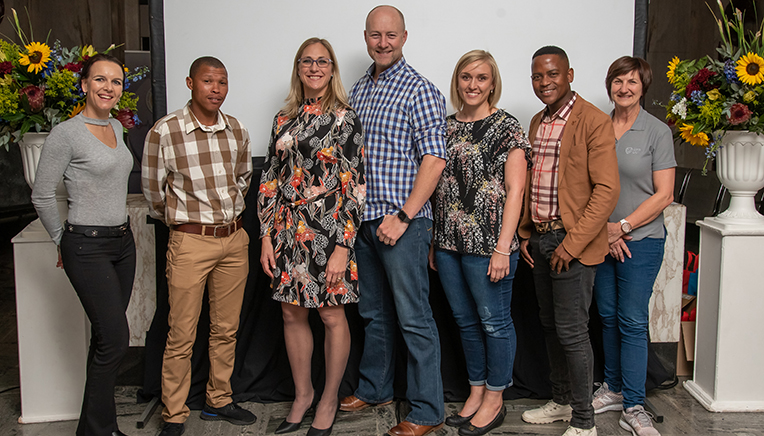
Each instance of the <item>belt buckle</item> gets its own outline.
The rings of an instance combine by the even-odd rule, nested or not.
[[[213,229],[213,234],[212,236],[216,238],[220,238],[229,236],[230,232],[228,234],[224,235],[217,235],[218,228],[219,229],[224,229],[228,230],[230,226],[226,225],[221,225],[219,226],[215,226]]]

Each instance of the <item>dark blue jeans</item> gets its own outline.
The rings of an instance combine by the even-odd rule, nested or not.
[[[435,256],[442,285],[460,331],[460,336],[464,352],[470,386],[485,386],[488,390],[501,391],[512,385],[512,374],[517,342],[515,329],[511,315],[512,286],[519,254],[516,250],[510,257],[510,273],[498,282],[492,283],[487,273],[491,258],[456,253],[451,251],[436,250]]]
[[[603,325],[603,343],[605,362],[605,379],[611,391],[624,393],[623,409],[644,404],[647,363],[647,355],[649,316],[649,300],[652,294],[653,286],[661,265],[664,253],[664,239],[646,238],[639,241],[625,242],[633,256],[622,263],[608,255],[603,263],[598,266],[594,290],[598,309]]]
[[[588,333],[589,309],[591,304],[596,266],[583,265],[577,260],[571,261],[569,269],[558,274],[551,269],[550,262],[552,254],[566,236],[565,230],[555,230],[539,235],[534,229],[530,239],[530,246],[534,262],[533,272],[535,289],[540,310],[540,319],[545,338],[551,371],[550,376],[554,401],[559,404],[570,404],[573,410],[570,425],[577,428],[588,429],[594,427],[594,413],[592,405],[593,367],[593,355]]]
[[[400,330],[408,350],[406,396],[413,408],[406,420],[419,425],[436,425],[444,421],[443,389],[440,368],[441,357],[438,333],[429,302],[428,252],[432,234],[432,220],[425,218],[415,218],[394,246],[384,245],[375,235],[382,218],[363,222],[356,240],[355,247],[358,264],[360,298],[358,308],[366,324],[364,349],[359,369],[360,375],[359,385],[354,395],[367,403],[381,403],[393,399],[393,378],[396,325]]]
[[[76,432],[76,436],[104,436],[118,430],[114,394],[114,389],[119,366],[129,347],[129,329],[125,313],[130,299],[135,271],[136,261],[135,246],[131,230],[121,237],[94,238],[64,231],[61,242],[61,252],[64,269],[91,323],[92,332],[88,358],[87,376],[80,418]]]

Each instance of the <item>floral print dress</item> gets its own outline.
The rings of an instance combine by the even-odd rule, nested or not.
[[[363,152],[363,133],[360,121],[351,109],[340,109],[332,113],[322,113],[320,100],[313,99],[305,101],[297,117],[290,119],[278,113],[274,121],[269,149],[261,179],[258,196],[258,208],[261,225],[261,237],[271,236],[276,264],[272,286],[274,300],[309,308],[337,305],[357,302],[359,297],[357,286],[357,267],[353,246],[362,216],[365,196],[365,186]],[[328,261],[337,244],[348,248],[348,259],[345,277],[340,283],[327,286],[325,272]]]
[[[435,226],[435,248],[470,255],[490,257],[497,243],[500,234],[506,195],[504,166],[510,150],[516,147],[524,150],[529,167],[531,160],[531,147],[518,120],[504,110],[500,109],[484,119],[472,122],[460,122],[451,114],[447,119],[447,150],[446,165],[436,191],[434,216]],[[519,241],[515,233],[510,251],[519,249]]]

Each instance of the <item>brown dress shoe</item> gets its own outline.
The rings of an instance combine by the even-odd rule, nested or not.
[[[443,427],[443,423],[434,426],[418,425],[407,421],[403,421],[388,431],[387,435],[394,436],[423,436],[440,429]]]
[[[355,412],[360,411],[367,408],[371,406],[382,406],[387,405],[392,403],[392,401],[382,402],[384,403],[375,404],[367,403],[359,399],[356,396],[352,395],[341,399],[340,404],[340,410],[346,412]]]

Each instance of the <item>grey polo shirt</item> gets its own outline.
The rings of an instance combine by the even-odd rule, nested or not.
[[[629,215],[642,203],[655,193],[652,172],[676,167],[672,135],[668,126],[645,110],[641,108],[633,125],[616,143],[621,189],[617,205],[609,220],[611,222],[617,222]],[[664,238],[663,213],[654,220],[636,229],[631,232],[632,240],[640,240],[644,238]]]

